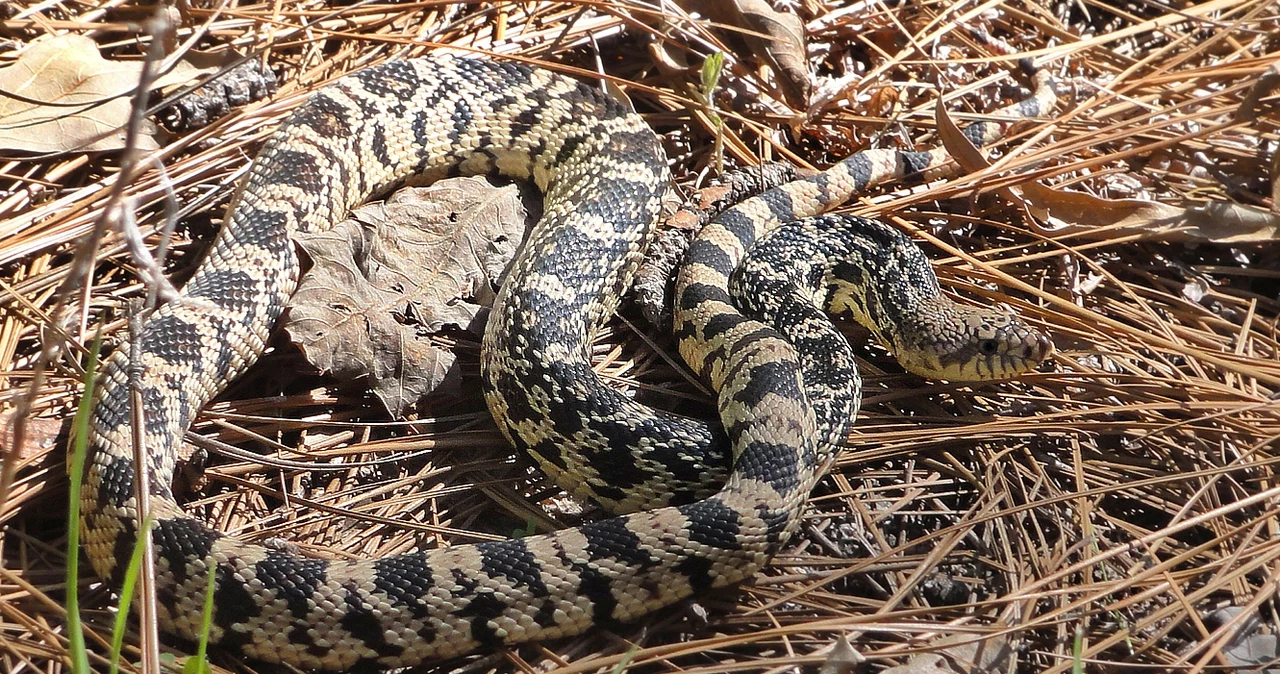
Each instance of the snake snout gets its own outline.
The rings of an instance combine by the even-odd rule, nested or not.
[[[1028,362],[1036,366],[1042,363],[1052,356],[1055,349],[1052,341],[1049,336],[1039,331],[1032,330],[1026,348],[1025,356]]]
[[[1007,315],[1001,318],[1004,323],[996,332],[1001,335],[997,340],[1004,344],[1003,352],[991,359],[992,378],[1001,379],[1027,373],[1035,370],[1054,353],[1054,344],[1047,334],[1026,324],[1013,315]]]

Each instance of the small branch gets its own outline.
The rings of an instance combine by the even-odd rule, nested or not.
[[[135,526],[144,546],[140,576],[138,580],[138,614],[142,645],[141,663],[144,674],[159,674],[159,640],[156,607],[154,550],[150,529],[149,479],[151,474],[149,456],[147,449],[143,401],[142,396],[144,368],[141,363],[141,340],[144,322],[142,301],[135,299],[129,302],[129,354],[128,383],[130,394],[130,424],[132,449],[135,468],[134,492],[137,509]]]
[[[163,250],[159,251],[155,257],[147,250],[142,232],[138,227],[134,215],[137,201],[132,197],[125,197],[116,205],[106,212],[106,216],[110,222],[121,234],[144,282],[148,287],[147,301],[140,311],[148,310],[154,307],[157,301],[167,302],[177,300],[181,294],[164,275],[161,261]],[[166,225],[166,233],[172,229],[173,223],[169,221]],[[168,240],[166,235],[162,240]]]

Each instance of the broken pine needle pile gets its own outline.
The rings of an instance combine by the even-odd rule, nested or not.
[[[698,188],[718,169],[776,160],[819,167],[864,147],[959,147],[947,128],[1026,95],[1010,56],[976,42],[966,27],[982,28],[1046,67],[1059,81],[1060,104],[1054,115],[1022,124],[993,152],[963,159],[967,175],[918,187],[890,186],[845,209],[899,225],[930,251],[945,286],[970,302],[1005,303],[1053,335],[1059,353],[1043,371],[1010,384],[967,386],[911,378],[877,347],[860,349],[866,388],[862,414],[828,475],[811,496],[805,527],[766,570],[748,582],[630,626],[443,664],[443,669],[595,671],[624,664],[636,671],[789,671],[798,665],[918,672],[966,671],[967,660],[1033,673],[1134,666],[1176,671],[1265,663],[1276,657],[1277,507],[1279,256],[1275,253],[1279,23],[1274,3],[1239,1],[1179,5],[1010,2],[972,16],[934,4],[848,6],[817,0],[766,49],[746,44],[762,32],[739,13],[713,20],[628,2],[315,6],[292,3],[193,4],[155,24],[138,9],[20,1],[0,7],[0,89],[19,95],[0,99],[0,345],[6,409],[0,515],[0,670],[62,672],[67,661],[65,440],[92,339],[125,334],[129,300],[148,296],[125,225],[179,282],[206,248],[237,178],[280,119],[323,82],[371,63],[448,46],[604,74],[660,134],[682,189]],[[320,375],[282,332],[268,356],[202,412],[190,435],[191,465],[178,488],[191,512],[219,529],[253,541],[279,540],[318,557],[370,557],[574,525],[600,514],[571,501],[504,445],[478,395],[478,320],[497,258],[483,254],[447,275],[457,298],[402,288],[363,289],[361,311],[382,311],[386,335],[356,334],[366,361],[355,382]],[[676,368],[670,338],[628,306],[597,341],[597,368],[620,387],[659,407],[706,416],[708,396]],[[77,581],[91,666],[104,670],[118,596],[85,570]],[[462,223],[522,217],[529,199],[467,193]],[[132,120],[129,94],[155,41],[146,114]],[[446,259],[506,236],[459,226],[453,236]],[[137,623],[130,623],[121,662],[139,661]],[[231,657],[212,648],[213,671],[246,671]],[[409,196],[379,211],[438,209]],[[701,66],[711,52],[724,54],[718,78]],[[183,657],[195,647],[165,640],[161,648]],[[366,231],[385,226],[380,214],[360,216]],[[438,306],[465,296],[476,308]],[[401,339],[420,352],[385,349]],[[129,217],[103,217],[123,202]]]

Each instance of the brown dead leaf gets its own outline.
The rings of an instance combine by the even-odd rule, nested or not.
[[[13,65],[0,69],[0,149],[45,154],[117,150],[122,148],[131,110],[131,97],[140,79],[143,65],[140,61],[110,61],[103,58],[93,40],[82,35],[69,34],[58,36],[47,36],[33,41]],[[217,62],[227,57],[189,53],[180,60],[162,67],[153,86],[160,88],[183,84],[217,69]],[[147,121],[138,137],[139,149],[146,150],[157,149],[154,126]]]
[[[998,635],[986,638],[968,634],[952,634],[938,639],[931,644],[932,651],[915,655],[904,664],[886,669],[882,674],[989,674],[1014,671],[1017,663],[1016,655],[1005,637]]]
[[[850,674],[856,671],[867,660],[852,645],[845,634],[840,634],[818,670],[818,674]]]
[[[329,232],[299,237],[299,244],[314,262],[293,296],[284,327],[312,364],[342,380],[369,377],[372,389],[393,416],[400,416],[429,393],[457,389],[458,377],[453,376],[454,353],[433,345],[430,336],[448,328],[481,333],[483,306],[492,302],[491,284],[511,260],[525,230],[526,213],[515,186],[497,188],[480,178],[461,178],[397,192],[384,204],[368,204]]]
[[[1254,84],[1241,102],[1236,112],[1236,118],[1250,122],[1257,122],[1257,109],[1262,99],[1280,87],[1280,61],[1271,64],[1263,74]],[[1272,188],[1272,212],[1280,212],[1280,154],[1272,153],[1270,168]]]
[[[788,104],[797,109],[807,108],[812,86],[812,79],[809,72],[804,24],[796,15],[776,10],[765,0],[676,0],[685,11],[702,13],[714,23],[736,29],[730,34],[731,42],[746,46],[738,56],[743,59],[759,57],[774,70],[783,96]],[[660,57],[669,61],[668,65],[681,63],[684,59],[671,53]]]
[[[27,418],[20,444],[14,447],[16,420],[14,409],[0,414],[0,454],[10,453],[19,461],[26,461],[48,452],[56,450],[59,446],[59,440],[63,424],[61,420],[44,418]]]
[[[1206,241],[1218,243],[1255,243],[1280,239],[1280,215],[1245,205],[1226,202],[1206,202],[1186,207],[1179,207],[1143,199],[1106,199],[1084,193],[1055,189],[1031,179],[1016,186],[998,190],[1001,195],[1026,209],[1032,220],[1043,233],[1058,236],[1077,236],[1094,240],[1136,235],[1142,238],[1170,241]],[[979,150],[968,140],[950,117],[939,99],[935,112],[940,138],[948,151],[965,171],[974,172],[986,169],[991,165]]]
[[[807,106],[812,83],[808,67],[806,39],[803,23],[793,14],[776,10],[765,0],[720,0],[711,4],[721,6],[720,12],[729,24],[746,29],[742,36],[751,52],[762,56],[776,72],[784,97],[791,106],[802,109]]]
[[[892,85],[887,85],[878,88],[873,92],[865,108],[867,116],[889,117],[900,103],[900,95],[898,89]]]
[[[108,151],[122,148],[131,108],[130,96],[139,81],[140,63],[113,62],[103,59],[92,39],[78,35],[63,35],[34,41],[14,64],[0,70],[0,143],[0,149],[52,154],[75,151]],[[140,149],[149,150],[159,147],[153,138],[154,128],[149,126],[138,138]]]

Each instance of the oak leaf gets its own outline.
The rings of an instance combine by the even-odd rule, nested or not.
[[[74,151],[104,151],[122,148],[131,109],[130,98],[139,81],[141,63],[108,61],[102,57],[92,39],[78,35],[63,35],[34,41],[14,64],[0,70],[0,149],[37,153],[58,153]],[[139,149],[148,150],[159,147],[152,136],[153,129],[149,125],[138,138]]]
[[[140,61],[115,61],[104,59],[92,39],[81,35],[44,36],[32,42],[12,65],[0,69],[0,150],[45,154],[117,150],[124,147],[125,130],[130,118],[133,93],[139,83],[144,63]],[[216,71],[218,64],[205,55],[187,53],[177,60],[159,65],[153,87],[160,88],[184,84],[201,75]],[[141,151],[158,149],[154,125],[145,119],[136,143]],[[226,61],[227,55],[220,55],[216,61]]]
[[[439,344],[438,334],[450,330],[481,334],[494,286],[522,240],[527,218],[516,186],[494,187],[481,178],[457,178],[426,187],[401,190],[384,203],[364,206],[330,231],[298,237],[298,243],[313,262],[290,303],[283,327],[313,365],[341,380],[365,379],[393,416],[400,416],[428,394],[456,391],[460,382],[453,351]]]

